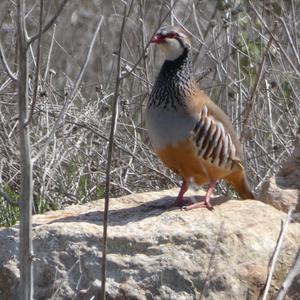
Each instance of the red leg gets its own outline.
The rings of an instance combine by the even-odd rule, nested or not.
[[[183,206],[184,201],[183,198],[184,195],[188,189],[188,185],[186,181],[184,180],[183,180],[179,193],[176,199],[176,200],[173,205],[176,206]]]
[[[210,198],[213,192],[216,182],[215,180],[211,180],[205,198],[204,203],[202,202],[198,202],[187,206],[183,206],[183,209],[186,210],[191,210],[196,208],[205,207],[209,209],[209,210],[213,210],[213,207],[210,202]]]

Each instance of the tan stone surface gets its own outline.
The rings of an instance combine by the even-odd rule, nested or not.
[[[295,208],[295,211],[299,216],[300,212],[300,128],[299,128],[297,140],[295,144],[295,148],[290,158],[285,162],[284,162],[282,167],[277,174],[273,176],[264,183],[261,190],[259,198],[260,200],[273,206],[283,211],[287,212],[290,207]]]
[[[202,294],[204,299],[256,299],[266,279],[267,267],[278,237],[282,220],[286,217],[285,213],[259,201],[250,200],[242,201],[234,200],[223,202],[219,199],[215,199],[215,212],[199,209],[189,211],[162,208],[173,202],[178,189],[166,191],[138,194],[112,199],[110,205],[110,223],[108,235],[108,289],[109,299],[200,299]],[[100,288],[102,219],[103,200],[80,206],[71,206],[64,210],[34,216],[34,249],[36,257],[34,262],[35,284],[35,299],[90,299],[98,293]],[[19,277],[17,266],[17,242],[18,228],[0,229],[0,298],[14,299]],[[272,285],[272,294],[284,278],[287,270],[293,260],[300,243],[300,223],[292,223],[289,227],[280,255]],[[299,299],[300,291],[294,290],[289,294],[297,295],[290,299]]]

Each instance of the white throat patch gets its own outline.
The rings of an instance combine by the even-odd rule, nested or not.
[[[164,43],[159,44],[165,55],[166,60],[170,60],[171,61],[175,60],[183,54],[184,50],[184,49],[178,41],[178,40],[171,38],[173,39],[166,38]]]

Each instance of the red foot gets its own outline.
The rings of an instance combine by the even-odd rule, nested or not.
[[[183,197],[187,190],[188,190],[188,186],[187,182],[183,180],[178,196],[177,196],[176,200],[173,205],[176,206],[182,207],[184,205],[184,201]]]
[[[191,210],[197,208],[206,208],[211,211],[215,210],[214,209],[210,202],[210,198],[215,186],[216,182],[217,181],[212,180],[209,185],[209,187],[206,194],[204,201],[205,202],[198,202],[187,206],[183,206],[182,209],[185,210]]]

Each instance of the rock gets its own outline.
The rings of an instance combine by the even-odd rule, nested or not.
[[[265,283],[268,267],[281,227],[281,221],[287,217],[285,213],[259,201],[249,200],[242,201],[234,200],[225,202],[215,198],[213,202],[215,206],[214,212],[203,209],[188,211],[161,208],[165,205],[170,205],[179,189],[165,191],[137,194],[110,200],[110,207],[108,241],[107,287],[108,299],[202,299],[251,299],[256,299]],[[68,207],[64,210],[49,212],[43,215],[36,215],[33,219],[33,232],[35,257],[34,262],[34,280],[35,292],[34,299],[83,299],[97,299],[101,286],[101,252],[103,208],[103,199],[86,204]],[[18,225],[12,228],[0,229],[0,299],[15,299],[19,277],[17,254],[18,254]],[[291,223],[280,253],[272,283],[271,298],[284,279],[287,271],[292,263],[300,243],[300,223]],[[300,287],[294,283],[294,288],[289,293],[290,299],[300,299]],[[189,195],[196,195],[192,190]]]
[[[263,185],[260,194],[259,199],[264,202],[269,204],[280,210],[287,212],[290,207],[295,208],[295,212],[299,217],[300,213],[300,125],[294,151],[289,159],[284,163],[282,167],[277,174],[268,179]]]

